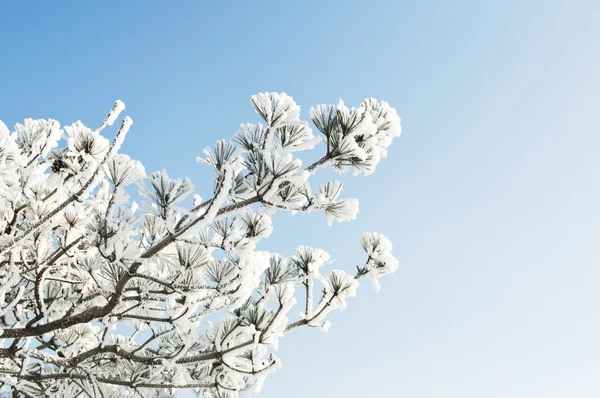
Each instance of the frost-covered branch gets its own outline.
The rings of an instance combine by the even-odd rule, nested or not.
[[[357,199],[341,198],[342,182],[332,181],[314,187],[310,178],[321,168],[330,167],[339,173],[372,174],[394,138],[400,135],[400,119],[388,103],[367,99],[358,108],[348,108],[343,103],[313,107],[309,116],[318,133],[300,118],[300,109],[287,94],[263,93],[252,97],[252,103],[263,123],[241,125],[230,141],[219,141],[198,160],[213,168],[216,176],[205,201],[195,193],[192,206],[186,200],[195,191],[190,179],[172,178],[164,170],[147,176],[143,164],[118,151],[133,121],[125,116],[111,143],[102,133],[118,119],[125,105],[119,100],[95,131],[78,122],[62,128],[56,120],[26,120],[11,132],[0,121],[0,341],[0,384],[11,391],[16,389],[25,396],[146,396],[151,392],[170,394],[181,388],[196,389],[202,397],[237,397],[240,390],[259,389],[265,377],[281,365],[274,352],[285,332],[301,326],[328,328],[327,314],[345,307],[348,298],[355,295],[359,278],[369,278],[378,289],[378,278],[396,270],[398,263],[391,253],[392,245],[382,234],[365,234],[360,242],[367,256],[354,277],[342,270],[325,271],[330,256],[322,250],[301,246],[290,256],[256,250],[258,242],[272,234],[272,215],[276,212],[324,212],[328,224],[355,219],[358,211]],[[302,157],[316,152],[316,160],[304,167]],[[299,298],[303,302],[300,317],[291,316]],[[131,200],[133,186],[137,184],[141,200]]]

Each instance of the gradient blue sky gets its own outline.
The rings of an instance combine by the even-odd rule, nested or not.
[[[322,214],[275,217],[275,233],[263,247],[289,255],[298,243],[324,248],[337,260],[336,267],[354,267],[362,258],[358,243],[362,231],[379,231],[391,237],[402,266],[375,294],[367,283],[345,311],[334,315],[329,333],[301,329],[283,338],[280,353],[284,367],[268,378],[260,398],[343,397],[479,398],[484,397],[600,397],[600,250],[599,127],[600,1],[442,1],[168,2],[11,2],[0,5],[0,118],[9,126],[27,117],[54,118],[66,124],[79,119],[95,127],[116,98],[124,100],[135,123],[122,151],[142,161],[149,171],[166,168],[172,176],[190,176],[203,194],[209,190],[209,168],[193,161],[203,148],[220,138],[230,137],[241,122],[258,121],[249,103],[249,95],[264,91],[286,91],[302,106],[304,118],[310,105],[336,103],[339,97],[352,106],[371,96],[388,101],[402,115],[404,132],[372,177],[347,178],[346,195],[360,197],[361,208],[358,221],[327,227]]]

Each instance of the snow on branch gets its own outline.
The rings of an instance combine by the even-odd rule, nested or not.
[[[118,152],[133,122],[125,116],[111,141],[101,134],[118,119],[126,105],[118,100],[95,131],[78,121],[62,128],[57,121],[27,119],[11,131],[0,120],[0,377],[3,393],[15,389],[27,396],[170,396],[180,389],[195,389],[201,397],[238,397],[241,391],[260,389],[267,375],[282,366],[275,353],[285,333],[303,325],[328,330],[328,313],[345,308],[349,298],[356,296],[360,278],[369,278],[378,290],[378,279],[398,269],[391,242],[382,234],[365,233],[360,242],[366,254],[355,275],[343,270],[328,270],[330,255],[321,249],[300,246],[288,255],[256,250],[258,242],[273,233],[272,215],[277,211],[322,212],[328,224],[355,219],[358,212],[358,199],[341,197],[343,185],[339,180],[313,186],[310,179],[320,168],[329,167],[340,173],[372,174],[393,140],[401,134],[400,117],[387,103],[369,99],[352,109],[342,102],[310,108],[310,118],[316,130],[300,118],[300,107],[285,93],[260,93],[250,99],[262,123],[242,124],[231,140],[220,140],[197,159],[214,170],[214,183],[207,185],[208,199],[202,201],[190,179],[172,178],[164,170],[147,175],[142,163]],[[318,150],[317,160],[307,164],[298,156]],[[130,199],[132,184],[138,184],[141,204]],[[191,194],[194,198],[192,207],[184,205]],[[292,315],[300,300],[300,317]]]

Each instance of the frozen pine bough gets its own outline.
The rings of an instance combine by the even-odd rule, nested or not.
[[[194,188],[189,179],[171,178],[164,170],[147,176],[142,163],[117,152],[133,122],[125,116],[111,141],[101,134],[118,119],[125,105],[119,100],[99,127],[91,130],[80,122],[61,128],[57,120],[26,120],[11,131],[0,121],[0,394],[28,397],[174,397],[180,389],[194,389],[200,397],[234,398],[251,390],[258,391],[267,375],[281,365],[275,354],[283,334],[299,327],[329,328],[328,313],[345,308],[348,298],[355,295],[360,278],[370,279],[378,289],[377,279],[396,270],[397,266],[389,239],[377,233],[365,233],[360,241],[365,253],[356,270],[328,270],[329,255],[321,249],[301,246],[287,256],[255,249],[258,241],[272,234],[271,215],[276,211],[302,212],[323,211],[328,223],[354,219],[359,209],[356,199],[341,199],[342,184],[338,181],[312,186],[310,177],[326,166],[340,173],[372,174],[394,138],[401,134],[400,117],[387,103],[368,98],[356,108],[349,108],[341,101],[336,105],[321,105],[310,109],[310,118],[317,132],[299,118],[301,110],[287,94],[266,93],[253,96],[251,102],[263,122],[242,125],[230,141],[219,141],[198,160],[212,167],[216,175],[208,200],[194,194],[192,206],[183,204]],[[297,156],[301,151],[316,151],[318,160],[305,167]],[[136,184],[144,198],[139,205],[127,195]]]

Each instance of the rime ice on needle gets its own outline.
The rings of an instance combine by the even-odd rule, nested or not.
[[[343,184],[336,180],[314,187],[310,177],[323,167],[331,167],[339,173],[371,174],[401,131],[399,115],[387,103],[369,99],[352,109],[342,102],[310,108],[310,118],[316,130],[300,119],[300,108],[288,94],[260,93],[250,99],[262,123],[242,124],[231,140],[220,140],[199,159],[213,168],[216,176],[205,201],[197,194],[189,210],[182,203],[195,189],[189,179],[172,178],[163,170],[147,175],[141,162],[117,153],[133,121],[125,116],[112,142],[101,134],[118,119],[125,105],[118,100],[96,131],[78,121],[61,129],[57,121],[27,119],[12,132],[0,121],[0,362],[0,383],[7,388],[11,386],[29,396],[166,396],[181,388],[195,388],[202,397],[236,397],[243,391],[260,389],[267,375],[281,366],[275,353],[285,333],[302,326],[329,329],[328,313],[345,307],[356,294],[360,278],[367,277],[379,288],[378,279],[398,268],[389,239],[377,233],[365,233],[360,242],[367,255],[355,276],[343,270],[329,270],[330,256],[324,250],[301,246],[288,256],[256,250],[258,242],[273,233],[272,215],[275,211],[324,212],[328,224],[356,219],[359,201],[341,197]],[[145,202],[131,202],[125,188],[137,184]],[[309,150],[321,151],[317,161],[306,166],[298,156]]]

